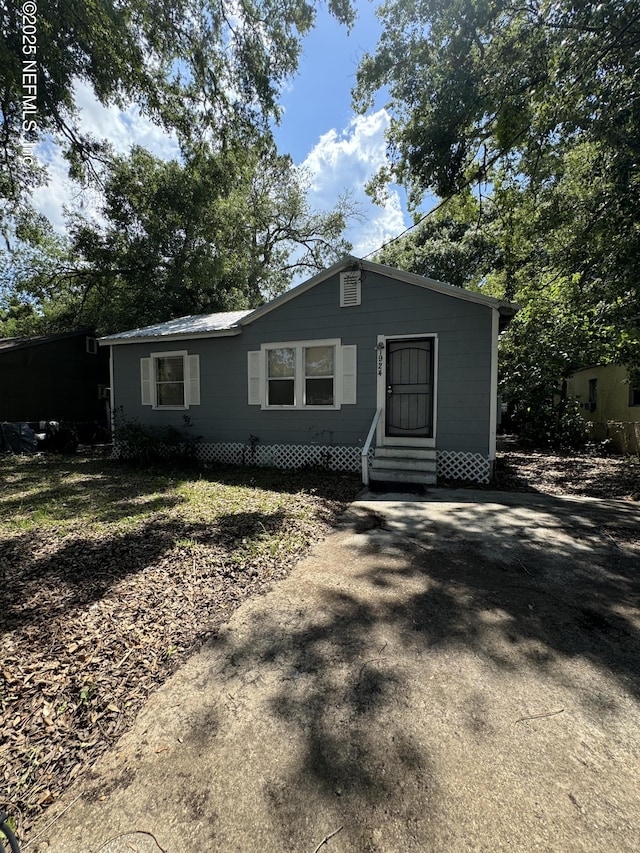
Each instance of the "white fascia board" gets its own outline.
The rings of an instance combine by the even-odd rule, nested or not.
[[[241,328],[231,328],[233,329],[217,330],[206,332],[200,332],[186,333],[171,335],[167,334],[161,335],[136,336],[117,338],[109,337],[97,339],[100,346],[146,343],[152,343],[159,344],[163,342],[198,340],[206,338],[236,336],[242,333]]]

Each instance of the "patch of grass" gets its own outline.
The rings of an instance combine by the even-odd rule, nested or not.
[[[129,522],[133,519],[144,520],[159,511],[171,508],[182,500],[173,487],[169,478],[153,472],[131,471],[108,460],[94,460],[77,457],[61,460],[55,457],[0,457],[0,477],[5,485],[0,496],[0,523],[3,529],[29,530],[46,529],[60,533],[67,533],[78,526],[87,527],[111,526],[119,521]]]
[[[187,655],[215,631],[247,596],[264,591],[273,581],[285,576],[311,543],[326,534],[334,520],[360,488],[357,476],[227,467],[206,471],[175,467],[130,468],[112,460],[50,457],[1,457],[0,466],[0,572],[6,591],[0,635],[0,754],[5,794],[23,839],[35,819],[127,728],[151,691],[161,684]]]

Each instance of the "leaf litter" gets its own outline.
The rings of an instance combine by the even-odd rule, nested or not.
[[[0,574],[4,590],[0,619],[0,808],[9,811],[22,839],[36,820],[129,727],[148,696],[162,684],[188,656],[200,647],[248,596],[266,591],[273,582],[285,576],[313,542],[323,537],[358,490],[357,477],[311,473],[288,476],[246,469],[223,471],[218,481],[193,474],[169,477],[87,460],[39,463],[39,459],[3,459],[0,471],[9,487],[0,499]],[[74,478],[83,484],[61,508],[51,490],[67,497]],[[37,527],[28,521],[37,512]],[[40,506],[46,495],[48,511]]]
[[[298,474],[250,469],[223,469],[210,473],[127,469],[107,460],[14,458],[0,459],[0,576],[4,585],[0,619],[0,771],[3,784],[0,805],[13,817],[19,838],[25,835],[50,804],[56,801],[131,724],[148,697],[222,625],[248,596],[266,591],[273,582],[285,576],[313,542],[323,537],[358,490],[357,477],[309,472]],[[499,454],[495,489],[638,500],[638,460],[582,454],[555,455],[509,447]]]

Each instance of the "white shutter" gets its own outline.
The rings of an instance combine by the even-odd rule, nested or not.
[[[247,353],[248,357],[248,405],[261,405],[260,379],[261,351],[251,351]]]
[[[188,406],[195,405],[200,405],[200,382],[199,359],[199,355],[188,355],[186,359],[187,365],[187,377],[188,375],[187,389],[188,393],[186,402]]]
[[[140,358],[140,365],[141,387],[141,405],[153,405],[153,401],[151,375],[151,358]]]
[[[341,346],[342,362],[342,404],[356,404],[356,384],[357,362],[357,349],[356,345]]]

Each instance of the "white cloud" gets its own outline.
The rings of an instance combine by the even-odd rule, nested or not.
[[[44,144],[37,147],[36,152],[42,161],[46,164],[49,177],[48,183],[34,190],[32,194],[32,201],[37,210],[48,218],[54,229],[60,233],[65,233],[65,225],[63,217],[63,207],[74,205],[78,198],[78,188],[72,184],[68,177],[68,164],[64,159],[57,148],[51,145]]]
[[[311,177],[310,203],[312,208],[326,210],[333,208],[340,194],[349,191],[360,206],[362,219],[351,224],[346,235],[353,245],[353,253],[363,257],[403,231],[407,224],[401,194],[393,187],[384,207],[373,204],[363,188],[385,161],[386,143],[384,135],[389,121],[388,113],[383,109],[368,115],[354,117],[343,131],[332,129],[322,135],[301,165]],[[165,160],[179,155],[176,139],[142,116],[137,106],[131,106],[124,112],[115,107],[104,107],[96,101],[89,86],[78,82],[76,93],[81,130],[110,141],[117,153],[126,154],[134,144],[140,145]],[[41,145],[40,154],[48,165],[50,180],[47,186],[38,189],[34,194],[34,201],[38,209],[47,216],[58,231],[64,232],[63,207],[83,208],[90,214],[95,214],[95,196],[88,192],[83,193],[67,178],[67,163],[53,145]]]
[[[354,246],[353,253],[358,257],[362,257],[378,249],[404,231],[407,226],[400,196],[397,191],[391,191],[384,207],[372,204],[368,199],[367,203],[370,209],[366,211],[367,215],[365,220],[352,228],[348,236]]]
[[[141,114],[140,109],[133,103],[123,112],[116,106],[105,107],[97,101],[90,86],[84,82],[78,81],[75,87],[75,98],[79,113],[79,123],[81,131],[91,133],[99,138],[109,140],[118,154],[127,154],[133,145],[140,145],[156,156],[166,160],[179,156],[178,144],[174,136]]]
[[[339,132],[333,129],[322,135],[302,164],[311,176],[310,202],[313,208],[328,209],[332,208],[341,192],[350,191],[354,199],[359,202],[363,220],[352,224],[346,236],[352,242],[356,256],[364,256],[399,234],[406,226],[401,197],[396,189],[390,190],[388,199],[384,207],[373,204],[365,192],[365,185],[386,161],[386,143],[384,134],[389,122],[389,115],[383,109],[369,115],[353,117],[347,128]]]
[[[179,156],[179,149],[175,137],[143,116],[136,105],[131,105],[123,112],[116,106],[105,107],[97,101],[90,86],[79,80],[74,87],[75,99],[78,110],[78,123],[80,131],[110,142],[117,154],[126,155],[134,145],[140,145],[159,158],[168,160]],[[96,214],[96,195],[91,191],[83,191],[68,178],[68,164],[57,147],[49,141],[38,145],[37,153],[48,169],[49,179],[48,184],[33,191],[33,202],[37,209],[47,217],[58,232],[64,233],[65,227],[63,212],[64,208],[84,209],[88,214]]]

